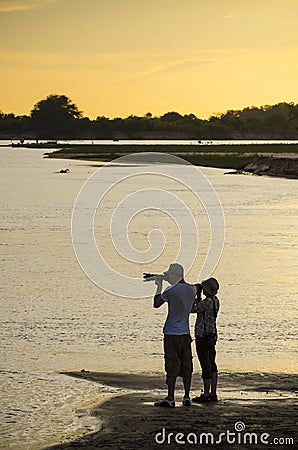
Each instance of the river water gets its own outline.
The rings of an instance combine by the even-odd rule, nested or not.
[[[77,262],[72,245],[70,227],[73,205],[79,191],[85,181],[97,169],[96,162],[44,159],[42,150],[15,149],[3,146],[0,150],[1,176],[0,200],[1,204],[1,326],[0,330],[2,353],[1,386],[2,386],[0,419],[2,427],[1,448],[24,449],[37,449],[97,429],[98,423],[88,414],[89,408],[110,392],[106,387],[64,376],[60,372],[74,370],[137,372],[163,371],[162,340],[161,331],[166,312],[163,308],[153,310],[150,299],[136,299],[122,298],[105,292],[88,279]],[[296,180],[236,175],[224,175],[224,169],[202,168],[217,192],[225,214],[226,234],[224,251],[214,274],[220,281],[221,311],[218,320],[219,335],[218,362],[221,371],[297,373],[296,345],[297,319],[296,309],[298,264],[297,247],[298,184]],[[155,217],[147,214],[137,220],[132,231],[132,241],[141,247],[151,226],[157,227]],[[165,234],[175,246],[177,230],[161,215],[157,221],[165,227]],[[99,236],[112,265],[112,249],[104,232]],[[203,257],[209,239],[203,230],[197,259]],[[188,195],[182,188],[164,184],[163,188],[171,189],[175,194]],[[187,276],[190,282],[197,281],[196,263]],[[174,255],[172,245],[164,257],[165,264]],[[110,214],[114,207],[110,199],[103,208]],[[61,168],[69,168],[71,172],[64,174],[58,173]],[[198,213],[198,218],[204,228],[204,218]],[[137,187],[131,179],[131,190]],[[123,271],[132,270],[129,264]]]

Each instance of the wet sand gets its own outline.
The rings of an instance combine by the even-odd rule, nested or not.
[[[160,374],[134,374],[83,372],[72,372],[67,375],[93,381],[113,389],[119,388],[119,392],[96,407],[92,412],[101,421],[101,428],[98,432],[86,435],[75,441],[49,447],[53,449],[100,449],[125,450],[165,448],[173,449],[198,447],[206,449],[211,447],[212,435],[214,439],[214,446],[223,449],[240,448],[268,448],[268,444],[273,444],[276,449],[294,448],[297,441],[297,412],[298,376],[281,374],[235,373],[220,373],[219,384],[219,403],[193,404],[188,408],[181,406],[181,400],[183,394],[181,380],[177,382],[176,409],[154,408],[153,403],[165,395],[164,375]],[[193,396],[200,393],[201,381],[198,374],[195,374],[192,387]],[[227,430],[231,433],[228,440],[238,439],[236,443],[227,442]],[[225,433],[221,438],[221,443],[217,443],[220,433]],[[211,433],[207,444],[205,433]],[[237,425],[237,433],[234,426],[238,421],[243,423]],[[251,438],[254,444],[249,444]],[[155,441],[156,435],[159,443]]]

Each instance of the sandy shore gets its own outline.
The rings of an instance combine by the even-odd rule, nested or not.
[[[298,376],[295,375],[220,373],[219,394],[220,402],[210,404],[193,404],[189,409],[181,406],[182,384],[178,383],[175,409],[155,408],[152,403],[161,398],[165,393],[164,376],[160,374],[129,374],[82,372],[74,372],[67,375],[94,381],[103,385],[122,389],[117,394],[97,406],[92,413],[101,420],[102,426],[99,432],[87,435],[75,441],[49,447],[53,449],[72,449],[76,448],[93,449],[144,449],[167,448],[173,449],[198,447],[203,449],[212,447],[211,441],[213,436],[214,446],[223,449],[240,448],[268,448],[268,444],[274,444],[274,448],[294,448],[297,441],[297,400]],[[200,393],[201,379],[195,374],[193,385],[193,395]],[[217,443],[220,433],[225,433],[221,438],[221,443]],[[202,433],[211,433],[206,444],[207,437]],[[234,425],[239,422],[238,427],[236,433]],[[232,443],[233,439],[237,439],[236,443]],[[254,445],[249,444],[251,438]]]

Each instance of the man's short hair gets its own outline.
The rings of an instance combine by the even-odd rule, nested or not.
[[[169,274],[173,274],[180,277],[181,279],[184,278],[184,270],[183,266],[178,263],[171,263],[168,269],[164,274],[168,273]]]

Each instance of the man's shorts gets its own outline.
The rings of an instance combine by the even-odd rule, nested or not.
[[[168,376],[179,377],[177,376],[186,377],[190,377],[193,371],[191,344],[192,340],[190,334],[184,335],[172,335],[164,334],[164,348],[165,366],[165,370]]]

